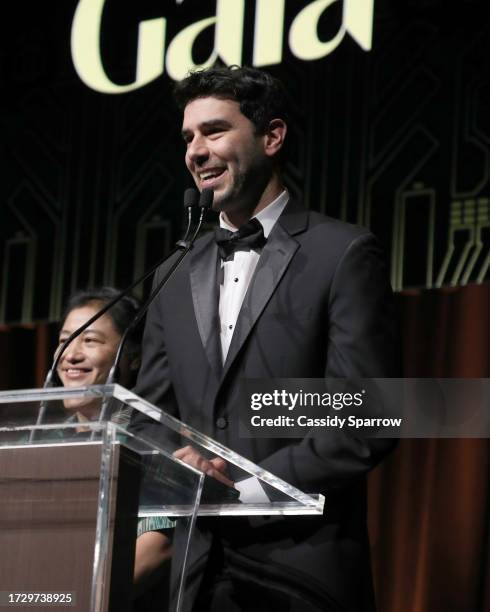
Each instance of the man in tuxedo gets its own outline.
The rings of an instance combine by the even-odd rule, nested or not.
[[[304,491],[326,495],[326,508],[323,517],[244,519],[199,519],[189,562],[189,581],[185,605],[197,611],[251,610],[368,612],[374,610],[366,521],[365,475],[393,446],[388,440],[359,439],[336,432],[318,437],[307,436],[302,440],[239,438],[237,425],[238,381],[255,378],[393,377],[398,375],[392,297],[384,261],[376,239],[368,230],[310,212],[290,197],[281,180],[282,153],[288,127],[282,84],[263,71],[237,67],[210,69],[192,74],[176,86],[176,99],[183,112],[182,134],[187,147],[185,161],[198,189],[211,188],[214,192],[214,207],[220,214],[220,230],[201,239],[149,309],[143,346],[143,360],[135,392]],[[227,483],[231,475],[221,459],[205,459],[188,445],[175,455]],[[134,428],[158,435],[158,428],[136,418]],[[172,260],[155,275],[158,282]]]

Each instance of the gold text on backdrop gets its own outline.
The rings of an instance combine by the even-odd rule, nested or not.
[[[116,84],[108,76],[104,68],[100,45],[102,16],[106,0],[79,0],[74,16],[71,34],[71,52],[75,68],[80,78],[88,87],[101,93],[116,94],[139,89],[165,72],[173,79],[178,80],[186,76],[189,70],[208,67],[214,63],[218,56],[229,65],[242,63],[244,27],[245,0],[216,0],[216,15],[200,20],[185,27],[169,43],[165,53],[167,19],[163,17],[146,20],[139,22],[137,56],[135,81],[128,84]],[[373,28],[374,0],[343,0],[343,14],[341,27],[334,37],[327,41],[321,41],[318,37],[317,27],[320,17],[326,9],[340,0],[314,0],[301,9],[292,22],[288,37],[289,48],[294,56],[303,61],[317,60],[333,52],[347,33],[367,52],[371,49]],[[283,44],[286,0],[256,0],[252,64],[258,67],[280,64],[283,58]],[[192,58],[193,45],[200,33],[210,27],[214,27],[214,48],[208,59],[202,65],[196,65]]]

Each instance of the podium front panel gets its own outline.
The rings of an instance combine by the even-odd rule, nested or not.
[[[162,530],[171,542],[176,526],[184,535],[185,549],[189,546],[205,477],[196,470],[175,459],[164,449],[140,439],[128,431],[129,417],[126,405],[115,397],[98,394],[71,394],[66,398],[62,397],[15,397],[13,401],[7,401],[4,393],[0,401],[0,591],[16,594],[37,594],[37,609],[52,610],[53,605],[41,606],[38,596],[71,599],[68,609],[96,612],[107,611],[130,612],[134,595],[132,583],[137,534],[150,530]],[[187,553],[171,556],[163,570],[169,577],[168,602],[162,601],[162,610],[180,610],[183,603]],[[89,401],[98,405],[98,410],[90,421],[79,417],[77,413]],[[141,510],[146,506],[159,509],[150,515]],[[100,420],[105,401],[109,417]],[[174,509],[172,520],[166,513],[166,509]]]

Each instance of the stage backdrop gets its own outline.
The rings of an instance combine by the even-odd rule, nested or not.
[[[182,218],[182,192],[190,184],[184,168],[179,115],[171,100],[172,83],[190,67],[216,61],[262,66],[285,81],[291,105],[290,146],[284,177],[290,190],[310,207],[343,219],[370,226],[386,246],[394,289],[482,283],[489,278],[490,174],[490,91],[487,62],[490,52],[489,24],[485,0],[463,0],[450,6],[441,0],[141,0],[136,4],[110,0],[67,0],[51,3],[18,0],[2,10],[0,123],[2,131],[0,150],[0,324],[57,320],[64,298],[75,288],[98,284],[125,285],[165,252],[178,237]]]

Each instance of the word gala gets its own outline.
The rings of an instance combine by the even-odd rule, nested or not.
[[[144,20],[138,24],[138,38],[135,80],[126,84],[115,84],[106,73],[100,47],[102,17],[106,0],[79,0],[74,15],[71,32],[71,52],[75,69],[81,80],[91,89],[108,94],[120,94],[140,88],[166,72],[175,81],[185,77],[190,70],[205,68],[212,65],[218,57],[228,65],[242,65],[245,6],[246,0],[217,0],[215,15],[200,20],[186,26],[166,45],[167,18],[163,17]],[[374,0],[315,0],[306,4],[293,19],[288,35],[288,45],[293,56],[302,61],[318,60],[332,53],[339,46],[347,32],[365,52],[371,49],[373,29]],[[286,0],[256,0],[253,46],[252,65],[258,67],[280,64],[283,58]],[[330,40],[323,41],[318,38],[318,23],[324,11],[337,2],[343,2],[341,27]],[[214,28],[214,48],[205,62],[197,66],[193,61],[193,46],[198,36],[208,28]]]

